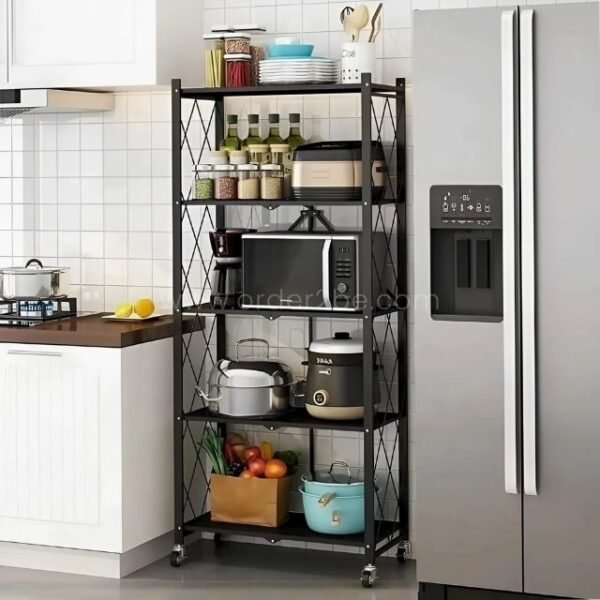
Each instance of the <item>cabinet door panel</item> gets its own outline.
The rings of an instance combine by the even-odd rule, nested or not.
[[[15,542],[110,551],[120,551],[120,467],[119,444],[110,443],[111,438],[120,433],[119,351],[42,346],[5,345],[0,348],[0,493],[0,539]]]
[[[99,85],[115,85],[126,83],[149,82],[154,72],[155,60],[155,18],[154,3],[141,0],[96,0],[83,2],[79,0],[8,0],[9,37],[8,44],[8,78],[10,87],[45,87]]]

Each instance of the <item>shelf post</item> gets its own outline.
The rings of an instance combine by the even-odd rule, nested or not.
[[[181,80],[175,78],[172,82],[171,95],[172,109],[172,204],[173,292],[173,320],[174,324],[173,339],[173,397],[174,419],[174,480],[175,484],[174,505],[174,520],[175,546],[184,546],[184,500],[183,413],[183,362],[182,339],[182,310],[183,306],[182,289],[182,237],[181,233],[182,213],[181,122]]]
[[[399,281],[398,291],[403,310],[397,312],[397,334],[399,358],[398,405],[399,420],[397,426],[399,454],[398,467],[398,480],[400,499],[399,515],[401,532],[407,541],[409,537],[410,528],[409,493],[409,451],[408,428],[408,382],[409,378],[408,347],[408,317],[409,303],[407,269],[408,259],[407,244],[406,149],[406,91],[404,78],[397,78],[396,83],[396,124],[397,196],[396,207],[398,211],[397,252],[398,275]]]
[[[370,73],[363,73],[361,79],[361,129],[362,151],[362,232],[359,252],[360,288],[364,305],[362,329],[363,333],[363,395],[365,408],[364,421],[364,454],[365,492],[365,556],[367,564],[374,565],[376,556],[375,515],[375,475],[374,432],[375,410],[373,394],[374,384],[373,357],[373,308],[374,304],[372,278],[372,223],[373,219],[372,208],[372,123],[371,119],[372,105],[372,82]]]

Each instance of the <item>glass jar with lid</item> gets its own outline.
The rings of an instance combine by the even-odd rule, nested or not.
[[[244,165],[239,165],[237,170],[238,174],[238,199],[245,200],[256,200],[260,199],[260,187],[259,166],[255,164],[246,164]]]
[[[213,166],[209,164],[200,164],[195,167],[194,194],[195,199],[200,200],[212,200],[215,196],[215,189],[213,175]]]
[[[224,150],[215,150],[211,151],[205,151],[202,155],[202,159],[204,163],[212,165],[221,165],[229,163],[228,153]]]
[[[271,163],[281,166],[283,171],[284,187],[284,197],[287,198],[289,194],[291,187],[292,158],[289,144],[271,144],[270,147]]]
[[[261,199],[266,200],[284,200],[284,188],[283,169],[281,165],[271,164],[265,164],[260,167],[261,175]]]
[[[235,165],[214,165],[214,172],[215,199],[220,200],[233,200],[237,199],[237,188],[238,180]]]
[[[229,152],[229,160],[230,164],[237,165],[242,165],[248,163],[248,152],[245,150],[233,150]]]
[[[270,162],[269,149],[269,144],[249,144],[248,149],[250,156],[250,162],[256,164],[261,165],[266,164]]]

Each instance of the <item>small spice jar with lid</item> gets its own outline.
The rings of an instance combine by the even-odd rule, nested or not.
[[[245,150],[233,150],[229,152],[229,163],[235,165],[243,165],[248,163],[248,152]]]
[[[269,163],[270,156],[269,153],[269,144],[250,144],[248,147],[248,151],[250,155],[250,162],[256,164],[261,165]]]
[[[284,190],[283,169],[281,165],[269,164],[265,164],[260,167],[261,175],[261,199],[266,200],[283,200],[284,196]]]
[[[260,189],[259,166],[255,164],[246,164],[244,165],[239,165],[237,170],[238,174],[238,199],[245,200],[256,200],[260,199]]]
[[[215,165],[214,170],[215,200],[233,200],[237,199],[237,188],[238,180],[236,172],[236,167],[233,165]]]
[[[213,151],[205,151],[202,155],[202,159],[204,163],[211,165],[223,165],[229,163],[228,153],[224,150],[217,150]]]
[[[215,189],[213,177],[213,166],[208,164],[200,164],[195,169],[195,178],[194,183],[195,199],[202,200],[212,200],[215,196]]]

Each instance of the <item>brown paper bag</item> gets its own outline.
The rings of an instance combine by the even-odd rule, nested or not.
[[[211,480],[211,520],[221,522],[255,525],[269,527],[278,527],[288,518],[292,477],[277,479],[243,478],[212,474]]]

